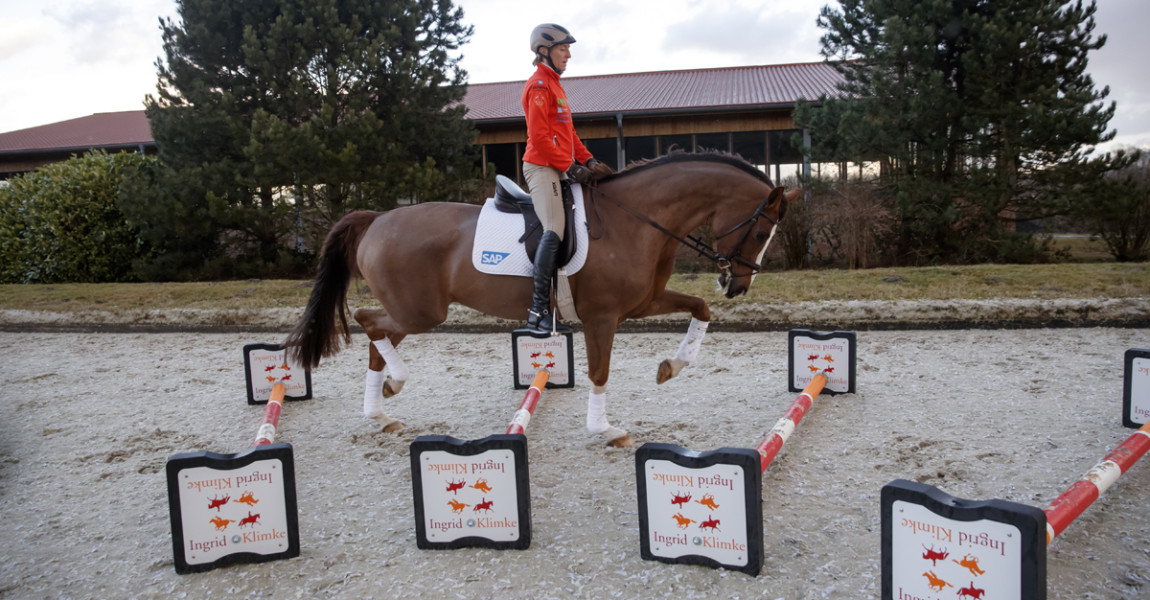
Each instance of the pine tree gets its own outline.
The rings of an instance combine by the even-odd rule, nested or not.
[[[166,60],[158,63],[159,85],[145,105],[164,164],[202,186],[202,203],[232,246],[224,249],[230,256],[250,257],[266,265],[279,261],[294,240],[294,192],[305,191],[299,207],[318,232],[348,210],[359,208],[391,209],[399,199],[417,200],[450,198],[452,182],[469,176],[473,167],[474,126],[463,118],[466,73],[459,66],[457,51],[472,33],[462,22],[463,13],[448,0],[259,0],[239,2],[220,0],[179,0],[180,22],[161,21]]]
[[[800,108],[795,120],[822,142],[813,150],[835,160],[882,161],[883,185],[900,221],[898,252],[909,263],[1017,259],[1028,244],[1011,233],[1010,220],[1067,213],[1076,200],[1075,187],[1084,177],[1127,164],[1129,156],[1091,157],[1094,146],[1114,138],[1106,129],[1116,106],[1102,104],[1110,90],[1097,90],[1086,70],[1088,53],[1102,47],[1107,38],[1094,35],[1095,2],[1048,0],[841,0],[837,9],[827,5],[821,13],[823,55],[836,64],[845,77],[842,99],[824,99],[824,109]]]

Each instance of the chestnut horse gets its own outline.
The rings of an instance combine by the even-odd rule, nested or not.
[[[611,350],[618,324],[627,319],[681,312],[690,313],[692,320],[676,356],[659,364],[657,383],[664,383],[695,358],[712,315],[704,299],[665,289],[673,270],[675,250],[688,234],[706,224],[716,233],[716,248],[710,252],[720,267],[719,285],[729,299],[746,293],[789,200],[800,194],[773,187],[763,173],[738,157],[717,153],[674,153],[628,168],[597,183],[587,206],[592,235],[585,263],[569,280],[575,311],[582,322],[591,390],[587,416],[587,429],[616,447],[632,444],[627,432],[609,425],[605,409]],[[285,342],[295,361],[309,370],[350,340],[346,293],[351,277],[363,278],[382,307],[357,309],[353,315],[369,337],[369,365],[365,385],[365,414],[393,432],[402,426],[383,411],[384,398],[400,392],[408,371],[395,348],[408,335],[427,332],[445,321],[453,301],[513,322],[525,319],[532,292],[532,278],[480,273],[471,263],[473,240],[480,207],[461,203],[425,203],[383,212],[358,211],[345,216],[331,229],[323,246],[315,282],[306,311]]]

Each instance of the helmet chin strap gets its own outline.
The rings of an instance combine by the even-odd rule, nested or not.
[[[557,68],[554,64],[550,56],[550,48],[547,54],[542,53],[541,49],[537,51],[537,55],[541,57],[546,64],[559,75],[563,75],[563,71]]]

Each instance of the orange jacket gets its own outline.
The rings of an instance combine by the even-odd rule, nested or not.
[[[565,92],[560,83],[558,73],[541,63],[532,77],[526,82],[521,100],[526,118],[528,138],[523,160],[534,164],[553,167],[564,173],[571,165],[573,160],[584,163],[592,156],[578,137],[573,127],[572,116]]]

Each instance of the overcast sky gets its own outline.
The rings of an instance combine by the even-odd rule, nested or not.
[[[760,0],[634,0],[627,2],[588,0],[560,3],[525,3],[520,0],[457,0],[476,31],[462,52],[470,83],[524,80],[531,72],[528,36],[535,24],[553,21],[567,26],[577,38],[567,76],[578,76],[647,71],[821,61],[817,16],[822,6],[838,3],[832,0],[783,0],[765,3]],[[162,53],[158,17],[175,17],[176,0],[0,0],[0,133],[105,112],[141,109],[144,96],[156,88],[156,60]],[[1108,45],[1090,56],[1090,70],[1099,89],[1108,85],[1118,108],[1109,128],[1117,130],[1115,143],[1150,148],[1150,70],[1143,61],[1145,26],[1150,20],[1150,3],[1146,0],[1099,0],[1096,34],[1108,34]]]

